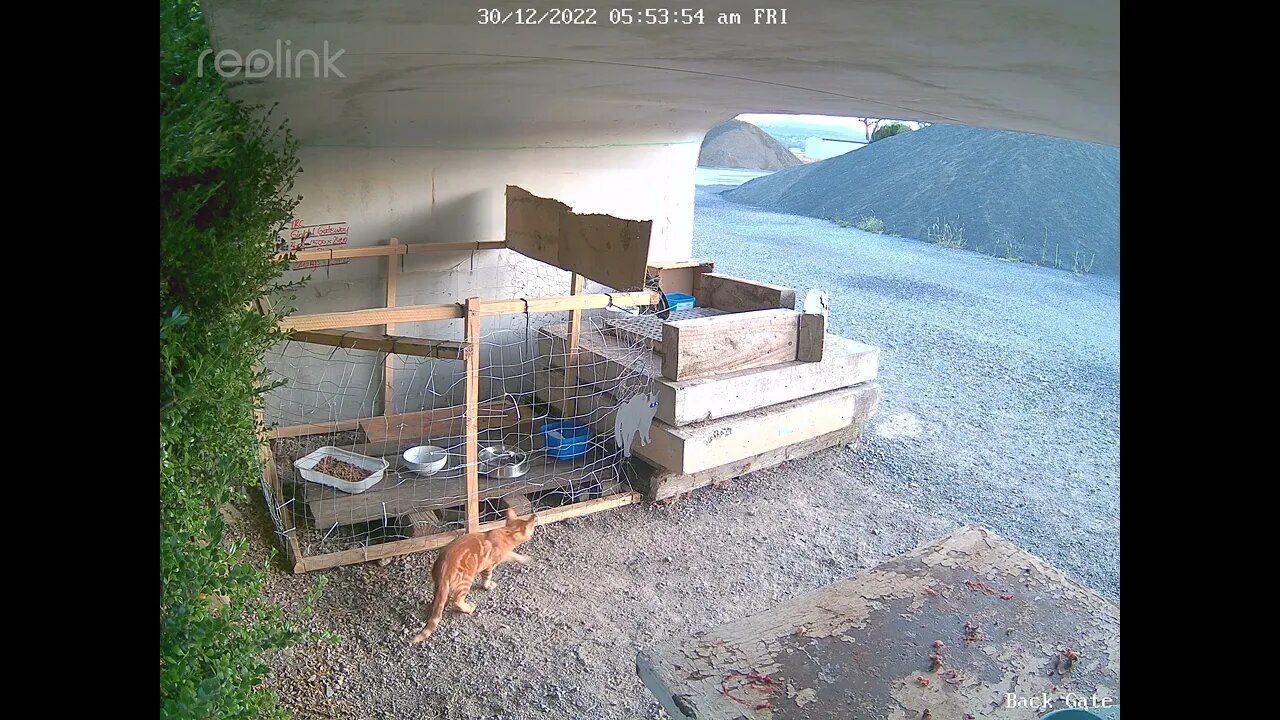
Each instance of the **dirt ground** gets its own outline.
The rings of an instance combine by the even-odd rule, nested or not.
[[[522,551],[535,559],[529,566],[503,566],[494,575],[500,586],[490,593],[477,588],[469,598],[479,606],[474,616],[447,614],[435,636],[424,647],[412,648],[408,639],[424,622],[432,594],[429,570],[436,553],[409,555],[380,568],[376,563],[332,569],[308,627],[340,633],[339,645],[300,645],[273,659],[273,685],[297,718],[660,718],[661,711],[635,674],[635,654],[674,635],[692,633],[766,609],[787,598],[849,576],[944,533],[953,525],[909,512],[905,503],[870,489],[847,471],[854,450],[839,448],[742,479],[723,489],[704,489],[669,507],[642,504],[542,527]],[[318,578],[275,572],[265,593],[272,602],[295,609]],[[262,558],[272,531],[260,499],[239,506]]]

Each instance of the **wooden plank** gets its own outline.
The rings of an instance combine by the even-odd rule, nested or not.
[[[482,316],[511,315],[530,313],[543,313],[607,308],[611,305],[618,307],[634,307],[654,305],[658,302],[657,294],[648,291],[635,292],[588,294],[573,296],[511,300],[485,300],[480,308]]]
[[[778,308],[794,309],[796,301],[794,289],[752,281],[718,273],[706,273],[701,275],[701,292],[700,299],[704,299],[707,305],[731,312],[742,312]]]
[[[278,472],[270,440],[271,435],[266,431],[265,411],[259,407],[254,409],[255,427],[258,433],[259,449],[258,453],[262,477],[270,491],[272,501],[276,503],[276,510],[282,526],[276,530],[285,537],[284,548],[282,555],[287,567],[296,568],[296,564],[303,555],[295,536],[296,523],[292,509],[292,504],[286,502],[283,484]],[[271,300],[265,296],[261,296],[250,304],[250,311],[256,310],[264,316],[269,316],[273,311]],[[254,371],[261,374],[264,368],[260,360],[254,363]]]
[[[655,468],[647,465],[640,471],[646,499],[653,501],[661,500],[712,484],[726,482],[750,473],[776,466],[788,461],[808,456],[826,449],[853,443],[861,436],[864,421],[859,420],[844,428],[800,442],[714,468],[690,474],[673,473],[663,468]]]
[[[454,242],[440,243],[421,243],[405,245],[406,254],[438,253],[447,252],[464,252],[486,250],[497,250],[506,248],[506,242],[501,240],[485,241]]]
[[[505,239],[507,247],[526,256],[559,268],[560,217],[572,211],[568,205],[552,199],[537,197],[519,187],[507,185],[506,190],[506,206]]]
[[[395,413],[394,392],[394,366],[397,359],[389,353],[384,360],[383,414],[390,415]],[[387,274],[385,304],[388,308],[396,307],[397,284],[399,267],[402,257],[387,256]],[[388,335],[395,335],[395,323],[389,323],[384,328],[384,332]],[[390,238],[389,247],[397,247],[399,243],[398,238]]]
[[[659,465],[684,474],[709,469],[799,442],[849,426],[857,420],[866,420],[877,412],[881,391],[874,382],[828,392],[720,420],[679,427],[665,426],[669,433],[677,442],[682,456],[666,458],[670,463],[659,461]],[[651,431],[651,437],[659,436],[659,432]],[[666,424],[654,421],[655,426]],[[666,449],[660,446],[655,451]]]
[[[286,318],[280,322],[279,327],[284,330],[314,330],[373,326],[394,323],[455,319],[463,318],[465,314],[462,304],[451,303],[430,305],[413,305],[394,308],[380,308],[297,315]]]
[[[687,260],[648,261],[647,268],[652,274],[662,270],[673,269],[681,269],[696,268],[708,266],[714,267],[714,263],[698,259],[685,259]]]
[[[644,269],[648,256],[653,222],[649,220],[640,221],[620,218],[604,214],[581,214],[571,213],[561,217],[560,266],[583,275],[608,287],[622,290],[644,288]]]
[[[827,323],[827,316],[820,314],[803,314],[800,319],[799,334],[796,359],[803,362],[820,362],[823,357]]]
[[[334,347],[449,360],[457,360],[462,358],[465,344],[457,341],[435,340],[404,336],[370,333],[347,330],[298,330],[290,334],[290,341],[324,345]]]
[[[505,507],[514,510],[518,516],[525,517],[533,513],[533,505],[526,495],[522,493],[508,493],[501,498]]]
[[[465,308],[459,303],[405,306],[396,308],[377,308],[291,316],[282,320],[278,326],[284,330],[313,330],[360,327],[405,322],[416,322],[465,318]],[[657,301],[657,295],[648,291],[508,300],[481,301],[481,314],[487,316],[554,312],[603,308],[613,305],[619,307],[632,307],[654,305]]]
[[[349,419],[318,423],[303,424],[276,428],[268,432],[268,437],[272,439],[297,437],[309,435],[338,433],[359,429],[360,419]]]
[[[444,524],[438,513],[432,509],[424,509],[408,513],[402,517],[403,531],[407,537],[413,538],[430,536],[442,532]]]
[[[503,249],[507,246],[503,240],[466,242],[399,244],[380,246],[313,249],[296,251],[295,261],[304,261],[350,259],[376,257],[386,257],[409,254],[474,251],[479,250]],[[288,258],[288,253],[277,253],[276,259]]]
[[[566,379],[566,386],[571,387],[577,384],[577,369],[576,369],[578,350],[581,332],[581,310],[576,309],[571,312],[569,324],[567,353],[565,359]],[[581,295],[585,287],[585,276],[575,273],[571,276],[571,285],[570,289],[571,295]]]
[[[874,415],[878,408],[881,388],[870,381],[857,386],[827,392],[730,417],[686,426],[673,426],[656,419],[651,424],[648,445],[643,445],[637,437],[631,449],[632,453],[652,464],[678,474],[688,474],[721,466],[839,430]],[[591,426],[595,434],[612,435],[617,401],[608,392],[582,382],[568,402],[558,404],[549,398],[545,388],[537,388],[536,395],[566,415],[572,415]],[[554,385],[564,372],[552,367],[541,375]]]
[[[687,380],[787,362],[796,360],[800,318],[802,314],[792,310],[774,309],[735,313],[663,323],[663,376],[670,380]]]
[[[478,459],[478,440],[480,407],[479,400],[481,349],[481,320],[480,313],[481,299],[469,298],[466,302],[466,315],[465,336],[467,344],[465,387],[466,405],[465,465],[466,471],[466,516],[468,532],[475,532],[480,525]]]
[[[467,405],[458,405],[388,416],[383,416],[361,419],[358,426],[366,433],[367,442],[375,443],[406,438],[428,438],[435,435],[449,435],[465,428],[468,421]],[[479,429],[508,427],[517,423],[520,415],[516,406],[503,397],[478,404],[476,418]]]
[[[296,526],[290,503],[286,503],[283,485],[278,473],[271,445],[264,432],[260,437],[259,458],[262,475],[271,492],[272,500],[277,506],[277,510],[283,527],[276,529],[285,536],[283,559],[287,568],[294,568],[302,553],[295,536]],[[264,412],[260,409],[255,409],[256,424],[260,431],[265,429]]]
[[[783,601],[754,615],[664,641],[637,654],[637,672],[673,720],[800,720],[870,718],[957,720],[1034,720],[1044,716],[1044,707],[1029,698],[1076,698],[1077,705],[1107,702],[1110,708],[1095,707],[1100,716],[1116,718],[1120,699],[1121,638],[1119,605],[986,528],[969,525],[849,578]],[[1065,669],[1059,659],[1068,646],[1078,651],[1079,661]],[[931,670],[930,655],[941,653],[943,666]],[[770,680],[746,683],[745,672]],[[1005,698],[1023,700],[1010,706]]]
[[[644,274],[649,252],[652,221],[629,220],[602,214],[579,214],[563,203],[553,199],[538,197],[516,186],[508,185],[506,189],[506,245],[511,249],[543,262],[584,276],[609,287],[622,290],[644,288]]]
[[[444,547],[465,533],[459,530],[417,538],[412,538],[300,559],[294,566],[294,573],[300,573],[365,562]],[[539,524],[544,525],[641,502],[640,493],[629,491],[624,493],[539,512]],[[481,524],[477,529],[482,532],[502,527],[505,520]]]
[[[677,292],[693,295],[696,299],[700,275],[704,273],[714,272],[714,263],[694,259],[682,261],[651,261],[646,268],[648,277],[657,279],[663,292]]]

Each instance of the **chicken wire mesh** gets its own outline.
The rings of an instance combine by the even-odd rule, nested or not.
[[[265,422],[278,436],[269,441],[277,482],[264,484],[264,494],[283,543],[293,541],[304,558],[467,528],[467,474],[466,419],[468,342],[464,318],[397,324],[392,335],[437,340],[437,357],[338,347],[295,340],[282,343],[264,356],[263,366],[285,383],[265,396]],[[653,378],[660,374],[660,359],[654,352],[654,330],[660,322],[630,309],[583,310],[577,331],[579,352],[571,354],[572,312],[483,315],[478,322],[477,444],[479,522],[499,521],[508,506],[523,514],[615,495],[628,489],[636,476],[627,460],[633,443],[642,442],[656,406]],[[474,256],[449,265],[399,275],[399,288],[430,287],[437,297],[415,292],[413,302],[439,302],[440,288],[491,300],[567,295],[570,274],[502,250],[496,260],[476,264]],[[613,292],[610,288],[589,285],[584,292]]]

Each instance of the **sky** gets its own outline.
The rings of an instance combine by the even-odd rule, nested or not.
[[[783,123],[787,122],[842,127],[853,129],[863,129],[860,118],[820,115],[786,114],[759,114],[749,113],[736,116],[738,120],[754,124],[761,123]],[[901,121],[914,129],[919,128],[919,123],[911,121]]]

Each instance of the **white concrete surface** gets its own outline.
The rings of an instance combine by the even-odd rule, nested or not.
[[[539,17],[558,6],[506,0],[450,4],[400,0],[204,0],[215,51],[274,62],[262,77],[237,76],[233,97],[277,108],[302,144],[299,217],[307,223],[348,222],[351,246],[382,244],[392,235],[406,242],[489,240],[504,236],[503,190],[508,183],[564,201],[578,210],[654,221],[651,259],[675,259],[691,255],[695,164],[700,140],[708,129],[741,113],[809,113],[897,118],[1028,131],[1109,144],[1119,143],[1119,0],[917,0],[906,2],[795,0],[787,4],[786,24],[754,24],[756,2],[724,0],[706,8],[702,25],[612,23],[607,5],[579,4],[589,25],[514,24],[515,13]],[[454,301],[480,290],[512,289],[510,295],[533,294],[541,271],[522,276],[517,263],[472,274],[469,257],[407,258],[399,303]],[[303,313],[381,305],[384,260],[360,260],[312,273],[317,279],[296,302]],[[323,56],[327,47],[333,72],[316,78],[310,59],[301,68],[286,61],[309,49]],[[720,25],[717,12],[741,12],[742,25]],[[509,24],[481,24],[482,9],[492,9]],[[456,331],[436,322],[426,336]]]

